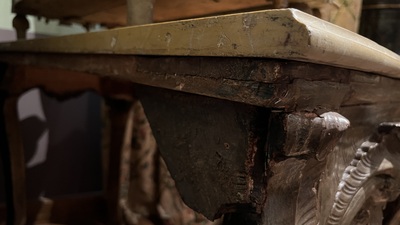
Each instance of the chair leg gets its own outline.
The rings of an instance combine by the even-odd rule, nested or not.
[[[18,116],[17,111],[17,105],[18,97],[11,97],[7,98],[3,95],[1,99],[1,111],[0,115],[2,118],[0,131],[1,145],[1,156],[3,160],[6,186],[7,210],[7,224],[12,225],[24,225],[26,221],[27,210],[26,201],[25,166],[24,154],[21,134],[20,133]]]
[[[122,214],[119,206],[121,186],[121,165],[123,149],[130,146],[131,133],[132,129],[132,117],[133,113],[132,102],[130,102],[119,100],[107,100],[108,111],[108,118],[110,125],[109,129],[110,129],[108,157],[108,170],[106,180],[106,186],[105,190],[107,198],[107,201],[109,224],[120,224]]]

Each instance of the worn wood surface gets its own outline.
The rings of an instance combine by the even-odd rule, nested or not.
[[[175,91],[160,90],[148,87],[137,86],[136,90],[142,103],[156,139],[160,151],[168,167],[185,202],[195,210],[201,213],[210,219],[215,219],[226,213],[240,210],[248,212],[260,212],[264,196],[263,185],[263,170],[265,161],[262,156],[266,137],[266,128],[269,113],[266,109],[200,96],[183,94]]]
[[[55,38],[31,40],[0,44],[0,52],[20,51],[27,52],[79,53],[147,55],[204,56],[257,57],[275,58],[296,60],[322,64],[326,64],[369,72],[375,72],[386,76],[398,77],[400,56],[363,37],[297,10],[289,9],[282,10],[271,10],[179,21],[138,26]]]
[[[75,72],[65,72],[71,70],[98,75],[103,80],[100,85],[104,89],[108,85],[109,93],[114,93],[122,98],[129,98],[133,92],[131,82],[219,98],[259,106],[284,109],[288,111],[298,110],[315,111],[321,113],[347,106],[362,104],[370,104],[399,101],[400,91],[397,87],[397,79],[382,76],[375,74],[322,65],[291,61],[247,58],[169,57],[141,56],[89,55],[35,54],[10,53],[5,56],[0,56],[0,60],[14,64],[56,68],[53,76],[43,70],[37,70],[37,76],[33,76],[34,72],[30,72],[25,81],[37,80],[41,82],[47,79],[55,84],[46,88],[50,90],[54,86],[53,90],[64,87],[57,84],[56,80],[67,82],[74,82],[84,87],[79,81],[93,82],[95,91],[97,83],[94,78],[69,79],[80,74]],[[61,62],[55,65],[55,61]],[[390,95],[386,94],[389,89]],[[41,77],[38,72],[43,73]]]

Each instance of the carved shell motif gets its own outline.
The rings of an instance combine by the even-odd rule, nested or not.
[[[336,193],[334,203],[329,216],[326,221],[328,225],[341,225],[382,224],[383,215],[382,212],[388,202],[395,200],[399,196],[400,190],[400,123],[384,123],[379,126],[376,133],[370,137],[368,141],[364,142],[357,151],[352,161],[343,174]]]

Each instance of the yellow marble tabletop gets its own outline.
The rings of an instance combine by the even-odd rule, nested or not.
[[[380,74],[396,78],[400,78],[400,57],[396,54],[372,41],[357,34],[297,10],[293,9],[281,9],[279,10],[268,10],[178,21],[136,26],[91,33],[43,39],[20,41],[0,44],[0,54],[7,54],[7,52],[31,52],[97,54],[146,55],[175,56],[212,56],[235,57],[258,57],[294,60],[335,66]]]

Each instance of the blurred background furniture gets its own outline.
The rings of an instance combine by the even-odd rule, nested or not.
[[[57,0],[13,0],[13,12],[16,13],[16,28],[23,36],[23,31],[28,25],[23,19],[25,15],[32,15],[47,19],[55,19],[59,20],[61,24],[79,23],[86,27],[89,27],[94,24],[100,24],[108,28],[126,26],[143,17],[150,17],[152,21],[159,22],[213,15],[219,15],[229,13],[238,12],[253,11],[263,9],[281,8],[294,7],[353,31],[357,31],[361,6],[361,0],[355,0],[343,1],[337,0],[333,1],[319,0],[220,0],[212,0],[192,1],[176,0],[171,1],[165,0],[118,0],[114,1],[104,0],[88,0],[84,1],[74,0],[69,1]]]
[[[369,38],[399,54],[400,54],[400,0],[363,0],[363,7],[359,33],[364,36]]]

